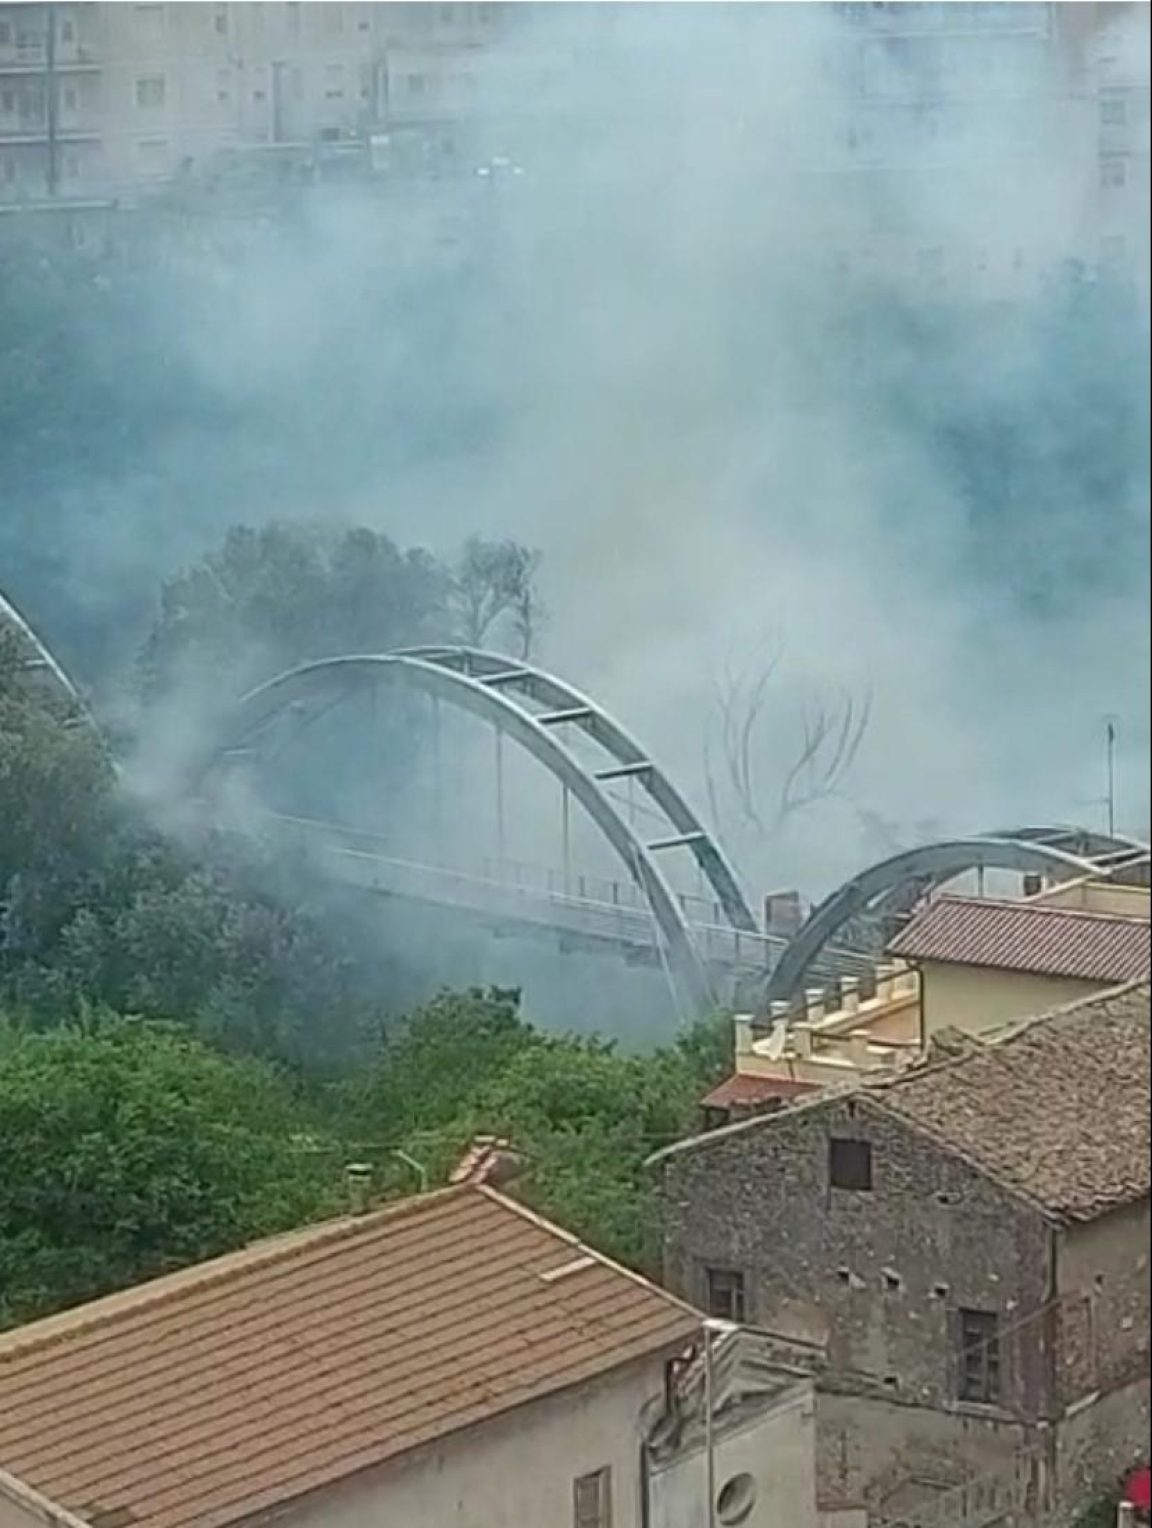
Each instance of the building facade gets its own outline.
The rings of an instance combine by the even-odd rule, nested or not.
[[[659,1158],[666,1216],[665,1277],[669,1287],[719,1313],[823,1347],[828,1365],[817,1380],[818,1488],[822,1507],[869,1510],[871,1523],[975,1521],[994,1501],[1032,1521],[1056,1506],[1085,1501],[1140,1458],[1148,1427],[1148,988],[1106,994],[982,1041],[971,1037],[895,1078],[837,1090],[672,1147]],[[1100,1129],[1086,1136],[1084,1123],[1103,1105]]]
[[[303,151],[378,142],[381,152],[407,153],[428,169],[452,160],[460,148],[457,130],[475,98],[480,59],[505,26],[507,7],[497,4],[279,3],[125,4],[121,3],[0,3],[0,202],[120,196],[182,176],[211,174],[230,153],[298,162]]]

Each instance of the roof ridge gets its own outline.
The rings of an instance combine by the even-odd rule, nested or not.
[[[863,1073],[822,1086],[813,1094],[785,1101],[781,1110],[758,1114],[711,1130],[699,1131],[654,1152],[645,1161],[647,1168],[690,1150],[709,1146],[746,1132],[773,1128],[798,1113],[821,1108],[834,1100],[852,1094],[866,1102],[871,1098],[881,1106],[886,1093],[902,1084],[910,1084],[953,1067],[992,1055],[1003,1062],[1002,1049],[1027,1032],[1082,1008],[1098,1007],[1134,993],[1149,992],[1152,985],[1145,979],[1137,979],[1100,989],[989,1031],[973,1032],[966,1037],[973,1043],[959,1053],[917,1058],[894,1073]]]
[[[967,1043],[963,1049],[953,1053],[918,1058],[893,1074],[865,1074],[860,1081],[863,1089],[890,1089],[923,1079],[926,1075],[991,1057],[1007,1065],[1004,1052],[1018,1040],[1043,1024],[1051,1023],[1084,1007],[1099,1007],[1101,1003],[1150,987],[1147,981],[1131,981],[1084,995],[1033,1014],[1028,1014],[981,1031],[963,1032]]]
[[[1030,914],[1113,923],[1149,924],[1149,919],[1146,914],[1091,908],[1063,906],[1032,899],[981,897],[943,892],[930,900],[928,907],[946,904],[1011,910]]]
[[[574,1234],[556,1225],[521,1202],[486,1183],[472,1185],[476,1191],[517,1213],[593,1258],[599,1263],[643,1288],[647,1292],[657,1296],[674,1307],[698,1317],[702,1314],[698,1309],[641,1274],[614,1260],[583,1241]]]
[[[30,1347],[49,1347],[82,1333],[92,1332],[129,1318],[142,1309],[163,1305],[196,1290],[230,1282],[252,1268],[288,1260],[318,1246],[341,1242],[387,1221],[399,1220],[472,1189],[472,1184],[458,1184],[392,1201],[363,1214],[334,1217],[257,1239],[242,1246],[37,1319],[0,1333],[0,1365],[12,1354],[24,1354]]]

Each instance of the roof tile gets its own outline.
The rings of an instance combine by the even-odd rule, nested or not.
[[[268,1241],[0,1336],[0,1460],[30,1485],[79,1514],[127,1508],[136,1528],[217,1528],[636,1358],[683,1345],[699,1330],[700,1317],[691,1308],[598,1255],[590,1255],[576,1240],[490,1188],[463,1185]],[[548,1281],[541,1274],[571,1264],[572,1271]]]
[[[908,959],[957,963],[1100,982],[1109,985],[1150,979],[1149,924],[1147,919],[1025,902],[941,896],[929,902],[888,945],[889,953]]]
[[[994,1178],[1019,1191],[1059,1220],[1085,1220],[1148,1195],[1150,1134],[1149,988],[1145,985],[1111,991],[981,1037],[954,1057],[913,1067],[897,1077],[863,1088],[881,1108],[954,1150]]]

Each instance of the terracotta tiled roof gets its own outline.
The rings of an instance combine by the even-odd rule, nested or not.
[[[817,1084],[788,1078],[736,1073],[721,1083],[701,1100],[701,1106],[707,1108],[727,1108],[736,1105],[753,1106],[774,1100],[787,1100],[816,1090]]]
[[[486,1187],[460,1186],[272,1240],[0,1336],[0,1461],[26,1483],[84,1517],[111,1514],[136,1528],[220,1528],[626,1362],[681,1347],[699,1331],[700,1317],[687,1306]]]
[[[1101,982],[1108,985],[1150,979],[1149,924],[1146,919],[1031,903],[942,896],[930,902],[888,945],[889,952],[907,959],[949,962]]]
[[[780,1111],[763,1114],[688,1138],[654,1153],[653,1162],[728,1145],[746,1132],[787,1129],[798,1113],[840,1106],[845,1098],[896,1117],[944,1149],[949,1150],[1058,1221],[1084,1221],[1149,1195],[1150,988],[1144,983],[1107,990],[1048,1013],[972,1037],[891,1077],[859,1076],[794,1101]]]
[[[954,1058],[915,1067],[893,1079],[864,1088],[860,1094],[955,1151],[1005,1185],[1015,1188],[1059,1220],[1086,1220],[1149,1194],[1150,988],[1133,986],[1095,996],[975,1041]]]

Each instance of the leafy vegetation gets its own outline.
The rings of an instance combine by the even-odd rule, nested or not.
[[[291,1227],[331,1206],[333,1201],[317,1162],[293,1140],[300,1127],[299,1106],[288,1084],[265,1063],[221,1057],[179,1029],[96,1015],[44,1034],[7,1030],[0,1041],[0,1293],[0,1323],[19,1321],[221,1252],[259,1235]]]
[[[0,1324],[25,1320],[338,1209],[343,1164],[354,1158],[371,1161],[383,1196],[443,1182],[475,1134],[505,1135],[524,1160],[517,1193],[617,1257],[641,1265],[651,1247],[651,1203],[644,1163],[651,1152],[694,1125],[697,1097],[725,1068],[723,1026],[702,1025],[649,1056],[623,1055],[607,1040],[546,1035],[529,1024],[513,991],[444,993],[401,1020],[390,1015],[388,972],[342,939],[339,922],[308,906],[304,887],[205,839],[189,846],[160,834],[119,780],[101,740],[65,700],[42,690],[19,638],[7,633],[0,654],[0,1014],[0,1162]]]

